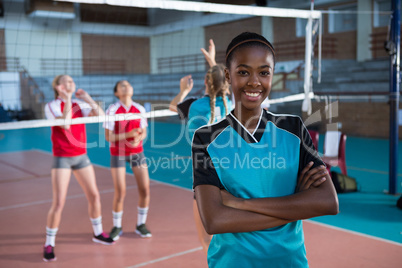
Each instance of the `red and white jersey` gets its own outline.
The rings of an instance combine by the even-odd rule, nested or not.
[[[147,121],[145,117],[142,117],[138,119],[129,120],[129,115],[128,120],[120,121],[109,121],[104,123],[103,126],[105,128],[114,131],[115,134],[117,134],[129,132],[134,129],[139,129],[147,127]],[[110,149],[111,155],[116,156],[126,156],[143,152],[143,144],[142,140],[138,145],[134,146],[131,142],[135,139],[133,138],[128,138],[128,139],[110,143]],[[118,114],[123,114],[134,113],[144,114],[145,110],[143,106],[137,103],[133,102],[130,107],[126,107],[124,104],[119,101],[114,104],[110,105],[105,114],[112,116]]]
[[[72,157],[81,155],[86,153],[86,133],[85,124],[77,124],[75,125],[70,125],[70,129],[65,129],[59,126],[55,126],[51,127],[51,135],[53,155],[59,157]],[[62,116],[64,108],[65,103],[63,99],[58,98],[48,103],[45,107],[45,114],[47,119],[55,119]],[[72,100],[72,118],[84,117],[88,116],[92,109],[90,105],[80,100]]]

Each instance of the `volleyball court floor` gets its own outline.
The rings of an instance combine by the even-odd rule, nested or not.
[[[203,267],[207,267],[206,258],[199,244],[193,219],[192,208],[191,174],[186,165],[190,150],[180,139],[177,124],[150,123],[149,137],[144,147],[146,156],[150,159],[149,166],[151,181],[151,202],[147,224],[152,232],[153,238],[143,239],[134,233],[138,197],[135,180],[130,172],[127,176],[127,192],[124,210],[123,225],[124,234],[116,244],[109,246],[92,243],[92,229],[88,216],[85,196],[75,179],[71,179],[66,203],[57,237],[55,250],[57,261],[44,264],[42,257],[47,212],[50,207],[52,198],[50,172],[52,160],[49,128],[4,131],[0,132],[0,267]],[[339,195],[340,213],[335,216],[318,217],[304,222],[305,241],[310,267],[399,267],[402,262],[402,211],[394,206],[398,197],[382,193],[388,186],[386,145],[387,140],[365,139],[349,137],[347,144],[348,174],[358,179],[360,192]],[[94,165],[101,198],[104,230],[109,231],[112,226],[112,211],[113,186],[110,174],[108,149],[105,145],[101,127],[96,125],[88,125],[87,130],[89,147],[88,154]],[[397,192],[402,192],[399,184]],[[399,183],[402,176],[399,171]]]

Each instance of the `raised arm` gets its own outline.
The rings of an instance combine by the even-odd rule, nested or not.
[[[180,83],[180,91],[173,99],[170,104],[169,109],[170,110],[176,112],[177,112],[177,105],[183,101],[185,97],[189,94],[193,87],[194,83],[192,78],[191,75],[188,75],[181,78]]]
[[[103,110],[92,98],[87,92],[82,89],[78,89],[75,94],[77,98],[82,100],[89,104],[90,105],[92,109],[89,115],[90,116],[104,116],[105,114]]]
[[[62,116],[58,117],[55,118],[58,119],[62,119],[71,120],[72,116],[72,92],[68,92],[63,84],[61,84],[55,87],[57,91],[59,96],[65,101],[64,108],[62,112]],[[65,129],[69,129],[71,125],[67,124],[65,125],[59,126]]]
[[[204,48],[201,48],[202,53],[204,54],[205,58],[211,68],[212,67],[217,64],[216,63],[215,56],[216,58],[216,52],[215,45],[212,39],[210,39],[209,42],[209,48],[207,52]]]

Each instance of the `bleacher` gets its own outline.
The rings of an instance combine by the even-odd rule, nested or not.
[[[102,102],[106,108],[117,100],[113,94],[113,88],[116,82],[122,80],[128,80],[134,89],[133,100],[142,104],[148,102],[152,104],[168,104],[172,99],[180,90],[180,79],[189,73],[177,73],[175,74],[143,74],[121,75],[95,75],[73,76],[76,86],[85,90],[96,100]],[[388,61],[370,61],[362,63],[351,60],[324,60],[322,63],[322,83],[317,84],[317,69],[313,75],[313,88],[315,93],[322,94],[337,92],[341,93],[346,92],[352,93],[357,92],[365,93],[370,92],[387,92],[389,87],[388,80]],[[272,90],[270,97],[272,99],[279,98],[303,92],[303,79],[291,79],[286,81],[286,90]],[[51,83],[54,77],[35,77],[36,82],[45,95],[45,103],[54,99],[54,94],[51,87]],[[300,114],[300,110],[301,100],[283,105],[271,105],[270,110],[274,112]],[[202,96],[204,93],[204,82],[205,72],[198,72],[192,74],[194,82],[194,87],[189,96]],[[279,62],[276,67],[275,74],[285,73],[297,65],[283,64]],[[298,70],[300,78],[304,76],[304,67]]]
[[[126,80],[133,86],[134,92],[133,100],[142,104],[146,102],[155,103],[169,103],[174,96],[180,91],[180,78],[188,74],[159,74],[155,75],[151,74],[117,75],[97,75],[73,76],[77,89],[81,88],[87,91],[95,100],[100,101],[105,104],[105,108],[118,99],[113,94],[113,89],[117,81]],[[35,77],[35,80],[45,95],[45,101],[48,102],[54,99],[54,92],[51,86],[52,81],[54,77]],[[199,96],[203,95],[204,85],[204,73],[193,73],[194,87],[189,96],[199,95]]]
[[[368,94],[368,93],[385,92],[389,91],[389,60],[377,60],[361,62],[357,62],[353,60],[328,60],[323,61],[322,70],[322,83],[318,83],[314,79],[314,91],[323,93],[330,92],[337,92],[340,94],[347,92],[353,93],[358,92]],[[318,77],[315,72],[315,77]]]

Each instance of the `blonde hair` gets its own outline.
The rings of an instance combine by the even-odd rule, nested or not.
[[[53,79],[52,83],[52,87],[54,91],[55,96],[55,100],[57,98],[59,94],[58,93],[58,92],[56,88],[59,84],[60,86],[60,82],[63,77],[67,75],[61,74],[63,75],[58,75]]]
[[[225,76],[224,65],[220,64],[214,66],[209,69],[206,76],[206,80],[208,88],[208,94],[210,98],[210,103],[211,113],[210,124],[214,122],[215,117],[215,113],[216,97],[221,96],[222,97],[225,109],[225,114],[228,114],[227,102],[225,97],[228,90],[229,85],[226,80]]]

